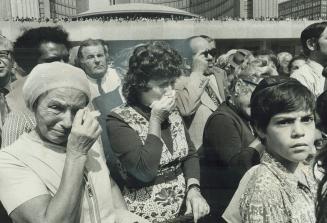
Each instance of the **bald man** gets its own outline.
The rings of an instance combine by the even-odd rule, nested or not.
[[[224,82],[226,75],[224,71],[214,66],[215,54],[216,51],[215,46],[215,42],[210,37],[204,36],[196,36],[190,38],[188,43],[192,54],[192,70],[190,76],[184,77],[177,81],[175,86],[177,94],[177,105],[183,117],[185,117],[185,121],[189,131],[192,140],[196,148],[199,149],[202,144],[202,137],[205,124],[208,118],[218,107],[225,99],[224,90]]]

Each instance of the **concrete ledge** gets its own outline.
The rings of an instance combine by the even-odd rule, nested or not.
[[[89,38],[100,38],[106,40],[129,40],[184,39],[194,35],[204,34],[210,36],[215,39],[298,39],[302,30],[310,24],[319,21],[253,21],[249,20],[247,21],[159,21],[116,21],[100,22],[96,21],[74,22],[59,22],[55,24],[51,22],[47,23],[29,22],[0,22],[0,32],[11,40],[15,40],[24,29],[31,27],[62,25],[70,34],[71,41],[80,41]]]

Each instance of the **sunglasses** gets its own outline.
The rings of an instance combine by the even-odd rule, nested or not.
[[[215,57],[217,55],[217,51],[216,48],[211,48],[213,49],[207,50],[201,53],[202,54],[207,58],[209,54],[213,57]]]

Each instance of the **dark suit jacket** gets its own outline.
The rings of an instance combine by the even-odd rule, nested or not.
[[[108,115],[111,111],[113,108],[117,107],[123,103],[123,101],[119,92],[119,88],[116,88],[115,90],[99,96],[93,99],[92,103],[95,109],[99,111],[101,115],[98,118],[99,123],[102,128],[101,139],[108,167],[110,171],[112,177],[120,187],[121,185],[121,181],[122,181],[119,173],[117,169],[116,162],[117,158],[113,151],[112,150],[109,139],[108,134],[107,127],[107,119]]]

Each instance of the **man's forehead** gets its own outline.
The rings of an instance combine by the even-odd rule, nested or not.
[[[105,52],[104,47],[103,45],[93,45],[89,46],[83,46],[82,50],[81,51],[83,55],[88,54],[96,53],[100,52],[104,53]]]
[[[63,51],[68,51],[65,45],[63,44],[51,42],[44,42],[46,43],[41,43],[40,45],[40,49],[42,52],[46,52]]]

